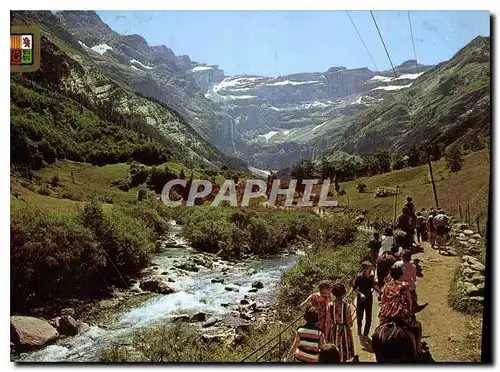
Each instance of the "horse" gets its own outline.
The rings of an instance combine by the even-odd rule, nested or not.
[[[416,350],[416,340],[411,329],[402,323],[395,321],[391,321],[379,325],[375,330],[372,336],[371,345],[376,357],[378,363],[425,363],[434,362],[432,357],[425,342],[422,345],[422,353],[418,354]]]

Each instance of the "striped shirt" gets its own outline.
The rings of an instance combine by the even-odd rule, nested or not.
[[[302,327],[297,330],[299,338],[299,342],[295,353],[295,357],[298,361],[311,363],[318,362],[319,358],[320,344],[319,346],[320,341],[321,331],[313,329]]]

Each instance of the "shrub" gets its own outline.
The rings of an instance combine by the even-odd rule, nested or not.
[[[350,219],[338,217],[334,215],[330,215],[320,219],[313,225],[311,234],[316,245],[320,245],[337,246],[352,243],[355,239],[357,231],[356,225]]]
[[[42,211],[30,206],[26,206],[13,211],[11,217],[11,282],[12,306],[13,310],[25,310],[30,307],[43,305],[48,301],[58,298],[87,296],[101,289],[103,283],[100,273],[106,264],[105,256],[91,230],[81,225],[75,215],[59,215]]]
[[[295,266],[282,275],[280,290],[277,301],[277,307],[283,320],[288,320],[289,314],[294,312],[300,303],[305,300],[310,293],[317,290],[318,283],[322,280],[329,280],[333,281],[345,277],[345,283],[351,279],[359,268],[360,263],[364,260],[369,251],[367,247],[367,243],[370,238],[368,234],[360,233],[358,239],[353,243],[341,246],[336,249],[332,249],[330,245],[324,243],[318,246],[315,254],[301,257]]]
[[[367,186],[367,185],[363,183],[358,183],[356,189],[360,192],[358,193],[363,193],[365,190]]]
[[[59,186],[60,184],[60,179],[57,173],[52,177],[50,184],[55,187]]]
[[[154,362],[180,363],[205,361],[210,359],[210,348],[201,339],[196,328],[192,325],[177,323],[168,325],[164,325],[151,328],[145,328],[136,332],[133,339],[133,346],[142,354],[146,361]]]

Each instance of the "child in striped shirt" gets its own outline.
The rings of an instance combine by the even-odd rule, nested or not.
[[[312,307],[308,307],[305,312],[304,317],[306,322],[304,326],[300,327],[297,332],[294,342],[287,356],[286,361],[292,361],[310,363],[317,363],[319,360],[319,353],[325,342],[323,333],[317,328],[318,316],[316,308]]]

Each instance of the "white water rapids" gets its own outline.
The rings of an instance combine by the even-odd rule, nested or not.
[[[271,304],[274,300],[282,272],[295,264],[297,256],[289,255],[268,259],[235,264],[216,261],[211,269],[199,266],[199,272],[191,272],[184,276],[178,276],[173,269],[174,265],[198,253],[181,237],[182,227],[172,224],[170,231],[170,238],[175,240],[176,246],[168,247],[154,258],[157,273],[168,271],[168,275],[164,276],[176,280],[168,285],[176,289],[176,293],[165,295],[158,295],[134,307],[123,310],[114,316],[104,328],[94,325],[81,325],[78,335],[59,340],[54,344],[33,352],[21,354],[17,362],[97,362],[101,350],[114,344],[131,344],[134,331],[140,328],[169,322],[173,314],[185,314],[192,315],[201,311],[220,318],[230,317],[231,309],[220,304],[234,304],[242,300],[251,288],[254,281],[261,281],[265,287],[252,294],[252,300],[260,304]],[[224,284],[211,283],[211,278],[224,278]],[[240,292],[225,291],[227,285],[237,287]],[[224,266],[228,267],[227,274],[223,276],[221,270]],[[248,274],[250,269],[255,269],[256,273]],[[132,290],[139,288],[137,283]]]

